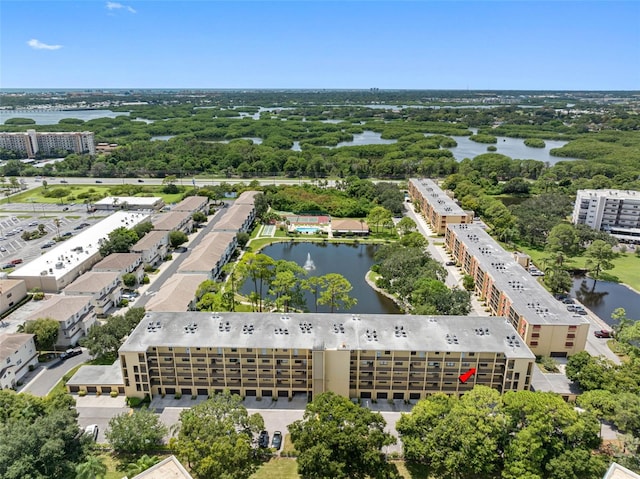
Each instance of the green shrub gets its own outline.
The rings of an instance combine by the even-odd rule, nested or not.
[[[181,399],[182,395],[182,393],[178,392],[174,394],[174,399]]]
[[[78,396],[82,397],[86,396],[87,392],[86,390],[79,390],[78,392]]]
[[[110,395],[113,399],[114,398],[118,397],[118,391],[114,390],[113,389],[110,393]]]

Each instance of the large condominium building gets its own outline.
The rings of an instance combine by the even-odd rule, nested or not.
[[[567,311],[564,305],[551,296],[521,265],[478,225],[448,225],[445,237],[446,247],[460,265],[463,271],[473,277],[475,282],[475,290],[481,300],[486,302],[493,315],[507,317],[510,323],[536,355],[564,357],[584,350],[589,329],[589,322],[579,315]]]
[[[584,224],[596,230],[608,231],[616,238],[640,244],[640,192],[631,190],[578,190],[571,221],[575,224]]]
[[[48,154],[59,150],[96,155],[96,150],[93,132],[38,132],[32,128],[24,132],[9,133],[5,132],[0,133],[0,148],[20,152],[31,158],[35,157],[37,153]]]
[[[445,233],[447,225],[460,223],[464,224],[472,223],[473,219],[473,212],[468,212],[462,209],[455,201],[442,191],[434,181],[429,179],[410,179],[408,187],[408,190],[412,200],[422,214],[434,233],[441,235]]]
[[[138,397],[168,394],[205,395],[227,389],[242,396],[285,397],[302,394],[310,398],[327,390],[352,398],[391,399],[418,399],[437,392],[459,395],[471,390],[478,383],[503,391],[529,389],[535,357],[505,318],[440,316],[320,314],[165,312],[149,312],[120,348],[119,353],[126,395]],[[468,380],[459,378],[468,372]]]

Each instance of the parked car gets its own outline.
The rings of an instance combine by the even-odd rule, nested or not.
[[[68,181],[63,179],[63,180],[60,181],[60,183],[64,184],[68,183]]]
[[[39,222],[35,221],[33,221],[28,224],[29,227],[33,227],[38,226]]]
[[[0,252],[6,252],[7,250],[4,246],[0,246]]]
[[[10,263],[8,263],[3,265],[2,266],[1,268],[4,270],[7,269],[11,269],[15,267],[15,265]]]
[[[96,181],[94,182],[99,184],[103,182],[100,180],[94,180]]]
[[[447,266],[455,266],[456,264],[456,262],[452,261],[448,261],[444,264]]]
[[[562,302],[565,304],[574,304],[574,300],[572,298],[568,297],[567,297],[562,300]]]
[[[50,241],[45,243],[39,248],[43,249],[46,249],[52,247],[55,243]]]
[[[11,264],[15,265],[23,263],[23,259],[19,258],[20,259],[15,259],[11,261]]]
[[[596,330],[598,331],[594,331],[594,336],[597,338],[611,338],[612,336],[612,332],[607,330]]]
[[[269,445],[269,436],[268,431],[265,430],[261,431],[258,439],[258,443],[259,447],[263,448],[267,448]]]
[[[99,428],[97,424],[93,424],[86,426],[84,433],[90,437],[91,437],[94,442],[97,441],[99,430]]]
[[[66,232],[61,235],[62,238],[68,238],[74,235],[73,234],[72,232]]]
[[[75,348],[77,349],[68,349],[63,353],[59,356],[61,360],[65,360],[82,354],[82,350],[79,348]]]
[[[274,434],[272,441],[272,447],[278,450],[281,448],[282,444],[282,433],[279,431],[275,431]]]
[[[138,183],[142,183],[145,181],[141,179],[138,179],[137,181]]]

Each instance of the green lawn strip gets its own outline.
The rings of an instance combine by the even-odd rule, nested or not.
[[[640,291],[640,276],[637,271],[640,271],[640,259],[635,253],[621,253],[620,256],[613,260],[614,268],[603,273],[601,279],[605,280],[610,280],[623,283],[633,288],[637,291]],[[549,255],[542,250],[521,246],[517,249],[531,257],[533,261],[540,269],[544,270],[544,258]],[[571,268],[580,269],[585,269],[586,257],[584,255],[569,258],[567,265]]]
[[[50,192],[52,189],[61,188],[70,191],[69,195],[62,198],[43,197],[44,187],[40,187],[17,194],[11,197],[0,200],[0,204],[23,203],[31,203],[62,204],[72,202],[79,204],[84,204],[84,199],[77,196],[86,194],[100,196],[103,198],[110,195],[111,189],[119,185],[62,185],[54,184],[47,187]],[[150,195],[154,196],[161,197],[166,204],[172,204],[181,201],[183,193],[166,194],[162,192],[162,186],[145,186],[145,191],[134,196],[141,197]],[[71,195],[75,199],[70,199]]]
[[[285,458],[274,458],[263,464],[254,474],[250,476],[250,479],[272,479],[276,478],[281,479],[297,479],[300,477],[297,472],[297,463],[295,459]]]
[[[65,386],[67,381],[77,372],[79,368],[85,364],[80,364],[72,369],[64,375],[60,381],[52,388],[48,395],[52,395],[55,393],[62,393],[66,392]]]
[[[419,464],[407,463],[403,461],[392,461],[396,466],[401,476],[405,479],[429,479],[434,477],[430,475],[427,467],[423,465]]]

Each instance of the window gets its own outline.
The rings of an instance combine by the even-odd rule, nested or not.
[[[572,342],[567,342],[565,343],[565,347],[573,347],[574,345],[575,344],[571,341]]]
[[[530,345],[532,346],[536,346],[538,345],[538,341],[531,341]]]
[[[540,334],[538,333],[532,333],[532,338],[539,338]]]
[[[446,367],[454,367],[455,365],[455,363],[453,362],[446,362]]]
[[[575,338],[575,334],[571,333],[569,333],[568,335],[567,333],[567,338],[570,339],[571,339]]]

